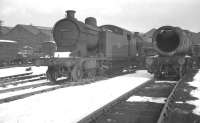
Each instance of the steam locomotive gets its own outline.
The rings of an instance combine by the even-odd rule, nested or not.
[[[178,80],[181,78],[189,71],[194,67],[194,63],[197,62],[197,57],[198,59],[200,55],[198,52],[200,49],[199,45],[194,45],[194,43],[192,40],[191,33],[182,29],[178,27],[167,26],[163,26],[156,30],[153,35],[152,40],[153,44],[153,48],[157,51],[158,55],[149,57],[146,58],[146,65],[147,69],[149,72],[154,74],[155,78],[161,80],[165,79],[170,80]]]
[[[48,66],[47,74],[47,78],[51,81],[56,82],[57,78],[62,77],[66,77],[74,81],[78,81],[83,78],[93,78],[98,75],[100,75],[111,72],[116,70],[121,71],[126,68],[131,70],[137,64],[136,61],[138,53],[136,47],[137,41],[133,38],[135,37],[133,33],[125,29],[118,27],[114,25],[109,25],[97,26],[97,20],[93,17],[89,17],[85,19],[85,23],[80,21],[75,18],[75,11],[69,9],[66,13],[66,17],[56,22],[54,26],[52,31],[54,40],[57,46],[57,52],[71,52],[69,57],[61,58],[62,57],[46,58],[37,60],[36,65],[43,66]]]

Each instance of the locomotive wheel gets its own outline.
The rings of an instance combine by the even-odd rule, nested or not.
[[[78,81],[82,79],[83,75],[82,68],[81,70],[80,66],[75,66],[72,71],[71,74],[72,80],[77,82]]]
[[[58,77],[56,71],[52,68],[54,67],[49,67],[46,73],[47,77],[47,79],[54,83],[56,83],[56,81]]]
[[[154,78],[157,80],[163,80],[164,79],[164,75],[163,75],[159,73],[154,73]]]
[[[96,69],[91,69],[93,70],[88,70],[88,78],[92,78],[91,79],[95,78],[96,74]]]
[[[57,77],[57,76],[56,72],[51,72],[53,71],[49,72],[51,71],[47,71],[46,75],[47,74],[48,81],[49,80],[54,83],[56,83]]]

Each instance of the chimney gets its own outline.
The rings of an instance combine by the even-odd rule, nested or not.
[[[76,18],[74,17],[76,16],[74,16],[76,11],[72,10],[67,10],[66,13],[66,17],[72,19]]]
[[[85,20],[85,24],[87,24],[93,26],[97,26],[97,23],[96,18],[92,17],[87,17]]]

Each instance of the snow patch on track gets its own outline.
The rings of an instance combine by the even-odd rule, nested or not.
[[[191,93],[190,91],[191,96],[198,98],[197,100],[186,101],[186,103],[191,104],[197,106],[195,107],[197,108],[193,109],[193,113],[197,115],[200,115],[200,70],[194,77],[193,79],[195,79],[191,82],[189,82],[189,85],[195,87],[196,87],[196,89],[191,91]]]
[[[131,102],[147,102],[160,103],[165,103],[166,98],[162,97],[154,97],[140,96],[136,96],[134,95],[132,96],[126,101]]]
[[[27,73],[31,71],[25,71],[25,68],[27,67],[14,67],[12,68],[8,68],[0,69],[0,77],[10,76],[20,74]]]
[[[20,95],[21,94],[28,93],[36,91],[50,88],[58,86],[59,85],[45,85],[47,86],[43,86],[34,88],[25,89],[17,91],[11,92],[13,91],[1,94],[0,95],[0,99],[7,98],[13,96]]]
[[[174,84],[172,83],[177,83],[177,81],[155,81],[155,83],[171,83]]]
[[[22,74],[26,73],[33,72],[33,75],[36,75],[46,73],[47,67],[43,66],[39,67],[34,66],[30,66],[31,68],[31,70],[29,71],[25,71],[27,70],[25,69],[29,67],[17,67],[8,68],[0,69],[0,77],[10,76],[15,75]]]
[[[32,71],[34,76],[35,75],[46,73],[48,67],[44,66],[37,67],[35,66],[31,66],[31,73]]]
[[[0,87],[0,90],[12,89],[13,88],[25,86],[36,84],[47,82],[50,82],[46,80],[38,80],[38,81],[29,82],[21,84],[13,85],[9,85],[5,87]],[[28,80],[34,80],[32,79],[25,79]],[[33,79],[37,79],[38,78],[39,79],[39,77]],[[21,82],[19,81],[18,81],[16,82]],[[24,80],[23,79],[23,81],[24,81]]]

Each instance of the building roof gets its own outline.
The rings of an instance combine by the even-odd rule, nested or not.
[[[51,36],[52,35],[51,30],[40,30],[41,32],[49,36]]]
[[[34,26],[41,31],[43,33],[49,36],[51,36],[51,34],[52,28],[50,27],[46,27],[38,26]]]
[[[43,33],[49,36],[51,35],[51,29],[53,28],[47,27],[43,27],[39,26],[27,25],[19,24],[15,27],[19,26],[30,32],[35,35],[38,35],[39,33]]]
[[[148,37],[152,37],[154,32],[157,30],[154,28],[145,33],[146,36]]]
[[[52,28],[50,27],[46,27],[38,26],[34,26],[37,28],[41,30],[52,30]]]
[[[0,30],[2,34],[6,34],[7,33],[12,29],[12,27],[2,26],[1,25],[1,30]]]
[[[20,27],[21,27],[28,31],[29,32],[30,32],[35,35],[37,35],[40,31],[38,29],[31,25],[26,25],[18,24],[18,26],[17,24],[15,28]]]

